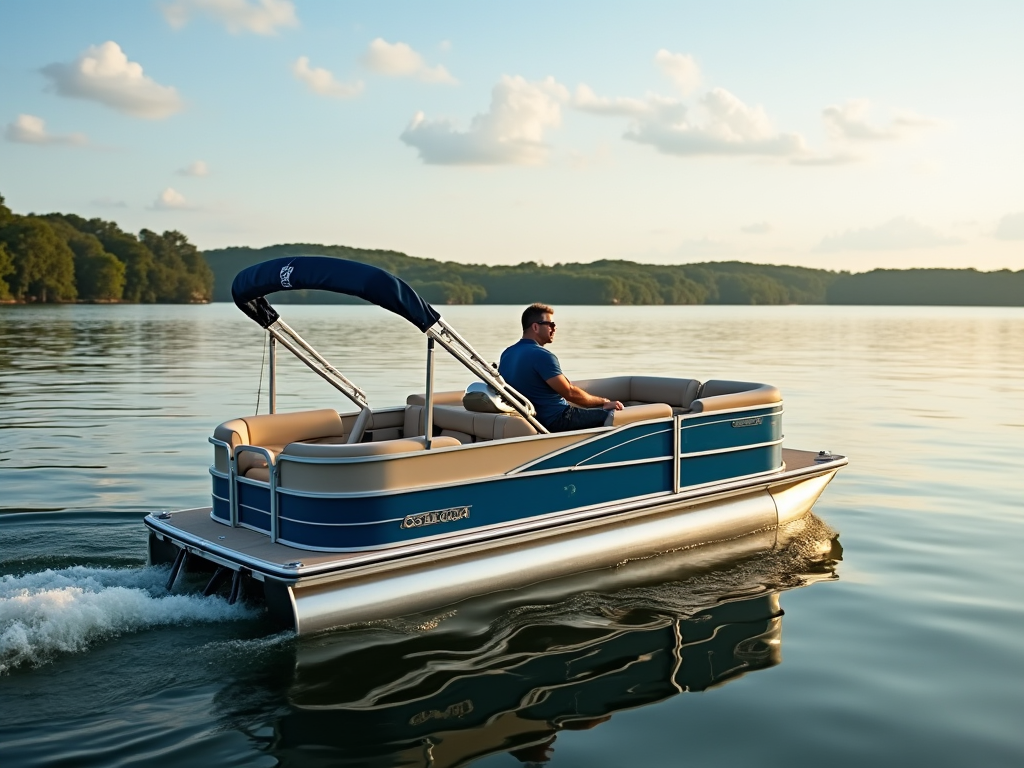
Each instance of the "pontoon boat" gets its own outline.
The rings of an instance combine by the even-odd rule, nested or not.
[[[243,595],[264,598],[272,614],[301,633],[444,606],[469,596],[516,588],[577,572],[612,567],[624,561],[772,529],[804,516],[847,458],[829,453],[782,448],[782,397],[777,387],[758,383],[635,375],[575,382],[591,393],[624,402],[603,427],[550,434],[537,419],[532,404],[405,282],[378,267],[329,257],[294,257],[266,261],[239,272],[231,288],[236,305],[268,332],[270,347],[270,413],[227,420],[213,431],[212,506],[148,515],[151,563],[172,563],[169,589],[183,568],[213,570],[207,593],[225,588],[232,602]],[[366,395],[285,323],[265,298],[273,292],[316,288],[356,296],[404,317],[426,336],[426,392],[410,394],[404,407],[372,409]],[[354,403],[351,413],[328,409],[277,413],[275,364],[277,344],[285,348]],[[440,345],[479,379],[465,391],[434,392],[434,353]]]

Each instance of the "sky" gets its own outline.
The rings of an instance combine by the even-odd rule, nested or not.
[[[113,220],[126,230],[179,230],[201,249],[303,242],[398,250],[418,257],[486,264],[586,262],[612,258],[662,264],[734,260],[846,270],[925,267],[1024,268],[1024,1],[770,2],[329,2],[325,0],[0,0],[0,193],[15,213],[62,212]]]

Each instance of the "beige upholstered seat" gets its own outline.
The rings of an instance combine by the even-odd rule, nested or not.
[[[664,402],[648,404],[629,406],[619,411],[609,411],[611,416],[610,423],[606,420],[606,425],[616,427],[641,421],[673,417],[673,408]]]
[[[627,406],[626,410],[613,412],[606,426],[619,426],[633,422],[672,416],[674,407],[685,402],[687,409],[700,384],[696,380],[622,376],[579,383],[586,389],[601,396],[623,401]],[[435,392],[433,426],[441,435],[452,437],[464,444],[526,436],[537,434],[536,430],[518,414],[493,414],[468,411],[461,404],[462,391]],[[406,436],[423,435],[425,395],[415,394],[407,397],[404,432]]]
[[[281,453],[282,456],[289,456],[319,458],[351,458],[416,452],[426,450],[424,437],[416,437],[384,441],[349,444],[316,444],[304,442],[296,442],[286,445]],[[434,437],[431,441],[431,448],[453,447],[460,444],[456,439],[443,437]]]
[[[243,417],[226,422],[215,429],[214,437],[228,444],[234,450],[240,445],[253,445],[262,447],[275,456],[289,443],[300,440],[340,437],[345,433],[342,420],[337,411],[330,409],[271,414]],[[244,475],[252,467],[266,466],[266,459],[257,452],[245,451],[238,454],[239,472]]]
[[[276,456],[277,461],[286,461],[288,456],[322,459],[340,459],[417,453],[426,449],[424,437],[407,439],[400,439],[348,444],[300,441],[287,444]],[[265,463],[250,467],[244,473],[245,478],[269,482],[269,467]],[[431,449],[454,447],[460,445],[459,440],[442,436],[431,439]],[[331,472],[331,465],[307,465],[298,469],[292,468],[292,473]]]
[[[537,434],[537,430],[518,414],[495,414],[471,412],[463,408],[460,396],[457,400],[444,399],[434,407],[433,426],[443,435],[448,434],[463,443],[519,437]],[[406,437],[424,434],[424,408],[421,397],[415,395],[408,398],[410,404],[406,406],[404,433]]]
[[[699,380],[682,378],[642,376],[618,376],[596,379],[575,381],[576,385],[593,394],[622,402],[627,406],[655,403],[663,403],[669,405],[675,413],[689,412],[692,402],[696,398],[700,385]]]
[[[771,405],[782,401],[782,395],[777,387],[765,384],[722,380],[709,380],[703,385],[700,398],[691,404],[691,410],[696,413],[762,405]]]

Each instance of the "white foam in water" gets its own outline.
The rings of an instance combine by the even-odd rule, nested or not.
[[[45,663],[56,654],[80,652],[97,640],[160,625],[217,622],[250,618],[255,613],[240,603],[230,606],[224,598],[166,594],[164,589],[168,569],[154,567],[111,569],[78,566],[55,571],[51,570],[19,576],[0,576],[0,674],[20,665]]]

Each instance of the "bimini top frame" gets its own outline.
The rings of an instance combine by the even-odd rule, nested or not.
[[[267,330],[273,342],[279,342],[302,362],[360,407],[361,412],[348,442],[360,441],[371,412],[365,392],[348,379],[284,322],[266,299],[267,294],[289,290],[316,289],[356,296],[405,318],[428,337],[426,414],[428,426],[426,437],[429,446],[433,390],[432,361],[434,342],[440,345],[482,381],[493,387],[507,403],[541,433],[548,432],[536,418],[532,404],[516,390],[505,382],[494,366],[477,353],[465,339],[443,320],[438,312],[401,279],[382,269],[366,264],[337,258],[313,256],[297,256],[271,260],[251,266],[237,274],[231,287],[235,304],[248,316]]]

